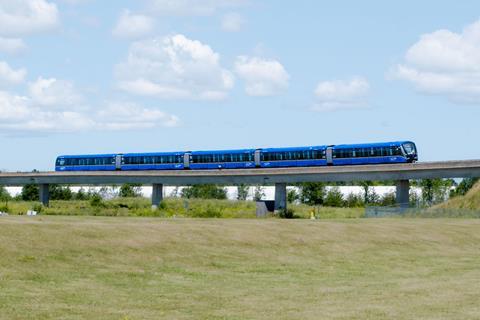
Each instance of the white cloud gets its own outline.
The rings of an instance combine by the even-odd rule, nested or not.
[[[117,65],[115,71],[119,88],[130,93],[147,96],[154,96],[159,98],[192,99],[223,99],[234,84],[234,78],[231,72],[221,67],[219,54],[213,51],[209,46],[197,41],[189,39],[179,34],[173,36],[151,39],[135,42],[129,48],[127,60]]]
[[[27,47],[23,40],[18,38],[6,38],[0,37],[0,52],[3,52],[12,55],[14,55],[26,50]]]
[[[231,13],[224,15],[222,18],[222,22],[221,26],[223,31],[230,32],[237,32],[241,30],[245,23],[245,19],[239,14],[235,13]]]
[[[5,134],[22,133],[34,133],[81,132],[94,130],[100,131],[132,130],[159,127],[173,127],[178,125],[179,121],[178,117],[164,112],[154,108],[146,108],[130,103],[107,103],[106,107],[102,107],[95,109],[91,108],[84,110],[73,105],[69,110],[57,110],[46,108],[38,103],[30,97],[17,95],[4,91],[0,91],[0,132]]]
[[[123,38],[127,38],[131,39],[138,38],[145,36],[149,34],[153,31],[154,27],[154,20],[150,17],[143,15],[135,14],[131,14],[130,10],[124,10],[121,14],[114,29],[112,30],[112,34],[117,37]]]
[[[80,5],[85,4],[93,1],[91,0],[57,0],[67,4],[72,5]]]
[[[35,103],[41,106],[54,108],[57,109],[68,109],[73,106],[79,106],[83,99],[82,95],[78,93],[72,82],[64,80],[60,80],[53,78],[45,79],[41,77],[36,80],[36,81],[29,84],[29,92],[32,99]]]
[[[275,60],[270,60],[253,57],[240,56],[236,58],[235,67],[235,71],[246,83],[246,87],[245,89],[247,94],[253,96],[269,96],[277,94],[287,89],[288,88],[289,76],[282,64]]]
[[[421,36],[419,41],[409,48],[405,55],[405,62],[393,68],[389,75],[410,82],[420,92],[428,94],[443,95],[455,102],[462,103],[480,103],[480,20],[464,28],[460,34],[447,30],[440,30]]]
[[[213,15],[218,9],[236,7],[244,5],[249,1],[245,0],[204,0],[200,1],[196,0],[149,0],[149,4],[148,6],[150,11],[156,14],[166,16],[206,16]]]
[[[316,102],[314,106],[314,110],[321,111],[331,111],[343,109],[349,109],[363,107],[367,106],[366,98],[369,92],[370,86],[367,80],[361,77],[353,77],[348,80],[337,80],[320,82],[315,89]]]
[[[16,85],[20,84],[25,81],[24,80],[27,73],[26,69],[23,68],[15,70],[10,67],[7,62],[0,61],[0,87],[3,85]]]
[[[102,127],[111,130],[120,130],[144,128],[151,128],[159,126],[174,127],[178,125],[179,121],[178,117],[156,109],[150,109],[139,106],[133,103],[111,103],[105,109],[98,111],[98,120]]]
[[[50,30],[58,25],[58,10],[56,4],[43,0],[17,0],[13,1],[9,0],[0,0],[0,36],[13,37],[21,36],[45,31]]]

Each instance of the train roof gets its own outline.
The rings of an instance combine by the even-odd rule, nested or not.
[[[172,155],[177,156],[182,155],[186,152],[152,152],[148,153],[129,153],[121,154],[126,157],[145,156],[168,156]]]
[[[323,150],[327,148],[327,146],[306,146],[302,147],[294,147],[274,148],[262,148],[261,150],[265,152],[280,152],[284,151],[288,152],[297,151],[316,150]]]
[[[256,149],[235,149],[233,150],[217,150],[197,151],[192,151],[191,154],[194,155],[214,154],[225,154],[246,153],[254,153]]]
[[[61,155],[57,157],[60,158],[91,158],[108,157],[114,157],[117,155],[115,154],[90,154],[88,155]]]
[[[130,156],[159,156],[172,155],[177,156],[185,154],[187,151],[178,151],[174,152],[161,152],[139,153],[98,154],[82,155],[62,155],[57,158],[87,158],[110,157],[114,157],[117,155]],[[414,143],[411,141],[406,140],[404,141],[385,142],[356,144],[346,144],[334,145],[333,147],[338,149],[349,148],[358,148],[381,147],[399,146],[405,143]],[[259,148],[264,152],[280,152],[284,151],[287,152],[313,150],[323,150],[327,148],[327,145],[322,145],[318,146],[291,147],[277,148]],[[193,151],[190,153],[193,155],[218,154],[223,154],[228,153],[232,154],[239,153],[254,153],[256,149],[235,149],[231,150],[215,150]]]
[[[379,147],[384,147],[399,146],[405,143],[414,143],[411,141],[397,141],[393,142],[383,142],[375,143],[355,144],[349,144],[335,145],[334,148],[360,148]]]

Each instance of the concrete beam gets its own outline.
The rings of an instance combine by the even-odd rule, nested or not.
[[[470,160],[468,161],[452,161],[406,164],[393,164],[371,165],[320,167],[272,168],[238,169],[210,170],[180,170],[124,171],[54,172],[6,173],[0,173],[0,185],[20,186],[27,184],[93,185],[106,185],[132,183],[147,185],[158,184],[177,186],[199,184],[215,184],[232,185],[236,184],[263,185],[272,185],[278,183],[292,184],[302,182],[366,181],[387,180],[396,180],[446,178],[457,178],[480,177],[480,160]]]
[[[276,183],[275,186],[275,201],[274,208],[275,212],[285,210],[287,209],[287,188],[286,190],[287,184],[285,183]]]
[[[158,207],[163,199],[163,184],[153,184],[152,187],[152,208],[158,208]]]
[[[398,205],[402,208],[408,208],[409,206],[409,196],[410,184],[409,180],[399,180],[398,182],[397,180],[396,191],[396,199],[397,205]]]
[[[46,207],[50,206],[49,205],[49,196],[50,198],[49,189],[49,185],[47,184],[40,184],[39,187],[39,201]]]

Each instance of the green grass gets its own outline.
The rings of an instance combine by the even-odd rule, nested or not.
[[[41,215],[62,215],[85,216],[116,216],[149,217],[181,217],[204,218],[210,217],[217,218],[254,218],[256,215],[256,203],[251,201],[212,200],[198,199],[188,199],[168,198],[163,201],[159,209],[152,210],[150,200],[145,198],[118,198],[107,201],[102,201],[101,205],[96,207],[91,205],[89,201],[51,201],[49,208],[41,208]],[[309,218],[312,210],[318,218],[358,218],[364,216],[364,208],[335,208],[323,207],[315,208],[305,205],[289,205],[294,211],[296,216],[300,218]],[[8,210],[3,210],[14,215],[25,215],[28,210],[39,207],[39,203],[34,202],[12,201],[8,203]],[[5,205],[1,203],[0,208]]]
[[[169,219],[118,217],[53,217],[49,216],[27,217],[0,217],[0,319],[476,319],[480,318],[480,267],[480,221],[459,219],[350,219],[346,220],[212,219]]]

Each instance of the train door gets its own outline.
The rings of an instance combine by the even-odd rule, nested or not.
[[[254,159],[255,165],[256,167],[260,167],[261,163],[261,149],[257,149],[254,154]]]
[[[122,155],[116,155],[115,158],[115,169],[117,170],[121,170],[122,160]]]
[[[185,153],[183,157],[184,167],[184,169],[189,169],[190,167],[190,158],[191,154],[189,153]]]
[[[333,148],[334,147],[331,146],[327,147],[326,151],[326,155],[327,165],[333,165]]]

